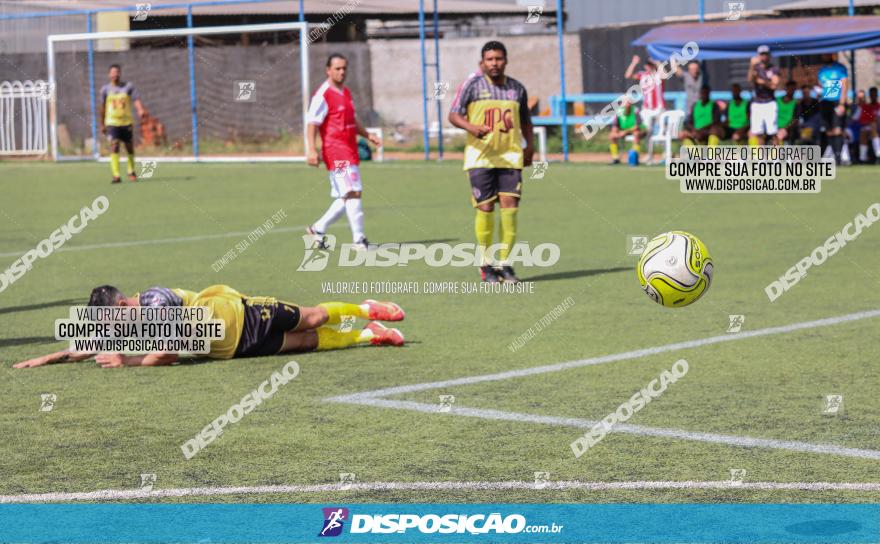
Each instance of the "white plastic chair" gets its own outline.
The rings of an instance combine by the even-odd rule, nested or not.
[[[656,142],[662,142],[665,147],[665,159],[668,163],[672,157],[672,141],[679,138],[683,125],[685,117],[685,112],[680,110],[671,110],[661,114],[658,120],[658,130],[652,133],[648,142],[648,156],[650,161],[653,157],[653,144]]]

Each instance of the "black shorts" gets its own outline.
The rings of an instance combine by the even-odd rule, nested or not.
[[[111,142],[117,140],[126,143],[131,143],[133,140],[133,128],[131,124],[126,126],[106,126],[106,133],[107,137]]]
[[[822,100],[820,103],[820,113],[822,120],[822,127],[827,131],[836,128],[845,128],[846,124],[846,115],[838,115],[835,110],[840,103],[834,100]]]
[[[737,129],[724,125],[724,132],[723,139],[727,140],[732,139],[734,133],[741,130],[741,134],[747,136],[749,129],[748,125]]]
[[[282,349],[285,332],[295,329],[301,318],[300,310],[298,306],[269,297],[247,297],[242,299],[244,306],[244,323],[241,336],[234,357],[249,357],[271,355],[277,354]]]
[[[499,195],[507,195],[521,198],[521,184],[522,178],[520,169],[504,168],[475,168],[468,170],[468,173],[472,189],[472,203],[474,207],[496,200]]]

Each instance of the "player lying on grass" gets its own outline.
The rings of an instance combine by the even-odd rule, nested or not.
[[[214,285],[198,293],[186,290],[155,287],[128,297],[113,286],[106,285],[93,289],[88,306],[148,306],[152,307],[173,306],[201,306],[210,308],[214,319],[222,319],[225,325],[226,336],[221,340],[211,342],[209,357],[220,359],[274,355],[282,353],[337,349],[363,344],[403,346],[404,338],[399,329],[389,329],[377,321],[402,321],[405,313],[396,303],[368,300],[360,304],[333,302],[322,303],[314,307],[299,306],[269,297],[248,297],[225,285]],[[133,356],[111,353],[99,354],[66,350],[14,364],[14,368],[26,368],[55,363],[82,361],[94,357],[103,368],[129,366],[156,366],[172,364],[178,360],[178,353],[155,353]],[[341,324],[349,317],[371,320],[360,330],[343,331],[329,326]]]

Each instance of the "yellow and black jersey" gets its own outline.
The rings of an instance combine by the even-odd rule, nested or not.
[[[504,168],[523,169],[523,137],[522,128],[529,120],[527,91],[521,83],[514,79],[506,76],[501,84],[496,84],[486,75],[474,74],[459,88],[451,109],[468,119],[471,124],[489,126],[492,131],[480,139],[468,133],[463,169],[468,170],[476,168]]]

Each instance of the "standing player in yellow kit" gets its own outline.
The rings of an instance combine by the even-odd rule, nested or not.
[[[528,109],[526,88],[519,82],[505,75],[507,52],[502,42],[490,41],[482,47],[480,65],[482,77],[471,76],[458,90],[449,113],[449,123],[468,132],[464,163],[472,188],[472,204],[476,208],[475,231],[477,241],[483,253],[481,277],[484,282],[498,282],[515,283],[519,281],[507,259],[516,238],[518,204],[521,197],[522,167],[532,165],[533,147],[533,130]],[[492,245],[495,200],[499,201],[501,212],[499,239],[502,245],[498,253],[499,261],[492,262],[491,256],[486,254],[486,248]]]
[[[100,129],[108,138],[111,149],[110,165],[113,178],[111,183],[117,183],[121,182],[119,155],[120,141],[125,145],[127,153],[127,169],[128,177],[132,182],[137,180],[134,163],[133,128],[132,104],[136,108],[139,118],[143,119],[146,112],[143,106],[139,96],[132,83],[121,81],[121,67],[117,64],[112,64],[109,71],[109,82],[102,87],[100,93],[101,98],[98,117]]]

